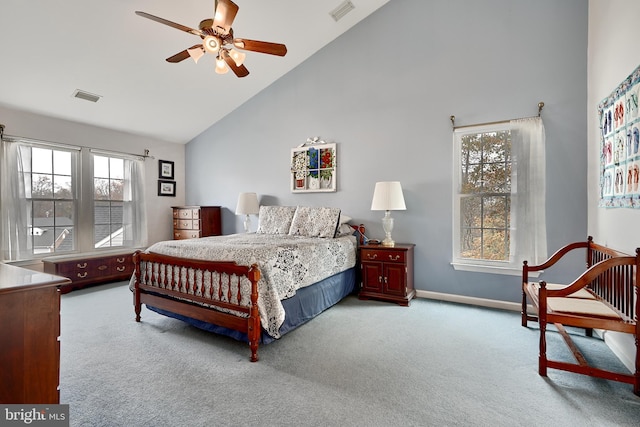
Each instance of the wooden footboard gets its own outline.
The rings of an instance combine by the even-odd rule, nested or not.
[[[234,262],[194,260],[138,251],[133,256],[135,268],[134,297],[134,308],[137,322],[141,321],[141,308],[143,304],[242,332],[247,334],[251,353],[250,361],[254,362],[258,360],[258,346],[261,327],[258,306],[258,282],[260,278],[260,271],[257,265],[245,266],[239,265]]]

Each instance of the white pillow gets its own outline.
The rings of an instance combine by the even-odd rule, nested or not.
[[[296,206],[260,206],[259,213],[259,221],[256,233],[259,234],[285,234],[289,233],[293,217],[296,210]]]
[[[335,235],[340,215],[340,208],[316,207],[308,207],[298,206],[294,215],[289,232],[290,235],[313,237],[333,238]]]
[[[356,231],[355,229],[351,227],[351,225],[344,223],[346,224],[340,224],[337,230],[336,231],[335,237],[341,237],[351,235],[353,235]]]
[[[351,221],[352,219],[352,218],[346,215],[344,215],[341,211],[340,216],[339,223],[340,225],[345,224]]]

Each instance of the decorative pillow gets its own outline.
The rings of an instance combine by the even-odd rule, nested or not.
[[[293,217],[296,210],[296,206],[260,206],[258,223],[257,234],[285,234],[289,233]]]
[[[352,235],[357,231],[348,224],[344,223],[345,224],[340,224],[337,230],[336,231],[335,237],[341,237],[345,236]]]
[[[340,215],[339,222],[340,225],[345,224],[351,221],[352,219],[352,218],[346,215],[344,215],[341,211]]]
[[[305,236],[310,237],[318,237],[333,238],[335,235],[340,214],[340,208],[314,207],[308,207],[298,206],[294,215],[289,232],[289,235]]]

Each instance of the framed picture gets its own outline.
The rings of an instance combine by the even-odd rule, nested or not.
[[[323,143],[315,145],[292,148],[290,157],[291,173],[290,189],[293,193],[310,192],[336,192],[337,172],[336,163],[337,159],[336,150],[336,143]]]
[[[172,161],[159,160],[159,177],[160,179],[169,180],[173,180],[174,178],[174,162]]]
[[[176,185],[175,181],[162,180],[158,180],[158,196],[168,196],[175,197],[176,193]]]

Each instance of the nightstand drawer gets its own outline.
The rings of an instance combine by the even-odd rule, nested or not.
[[[361,251],[362,261],[371,261],[390,262],[405,263],[406,259],[406,252],[408,251],[400,250],[387,249],[383,250],[377,249],[362,248]]]

